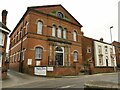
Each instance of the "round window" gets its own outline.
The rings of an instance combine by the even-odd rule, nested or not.
[[[57,15],[57,17],[62,18],[64,18],[64,15],[60,12],[58,12]]]

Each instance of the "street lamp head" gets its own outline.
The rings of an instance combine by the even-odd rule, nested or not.
[[[110,29],[114,27],[112,26],[111,26]]]

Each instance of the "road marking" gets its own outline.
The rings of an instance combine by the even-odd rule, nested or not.
[[[73,84],[71,85],[70,85],[59,87],[62,88],[69,88],[75,85]]]
[[[70,86],[64,86],[59,88],[70,88],[72,86],[68,85]]]

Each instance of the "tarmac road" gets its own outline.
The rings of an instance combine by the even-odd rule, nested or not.
[[[106,73],[100,74],[88,75],[72,76],[67,76],[59,78],[49,77],[42,77],[32,76],[25,74],[23,74],[16,72],[10,70],[8,73],[9,78],[8,79],[3,81],[3,88],[8,88],[6,89],[2,89],[5,90],[11,90],[9,89],[14,90],[14,89],[17,90],[43,90],[44,87],[44,90],[62,90],[67,89],[72,90],[74,88],[74,90],[75,90],[75,88],[81,90],[81,89],[84,90],[84,84],[90,81],[99,81],[104,82],[104,81],[108,82],[112,82],[113,83],[118,84],[118,73]]]

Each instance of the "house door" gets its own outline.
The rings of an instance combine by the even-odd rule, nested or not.
[[[108,66],[108,57],[106,57],[106,66]]]
[[[62,47],[57,47],[55,53],[56,51],[55,58],[56,65],[62,65],[63,67],[64,63],[64,48]]]
[[[63,65],[63,53],[56,53],[56,60],[58,64],[59,65]]]

